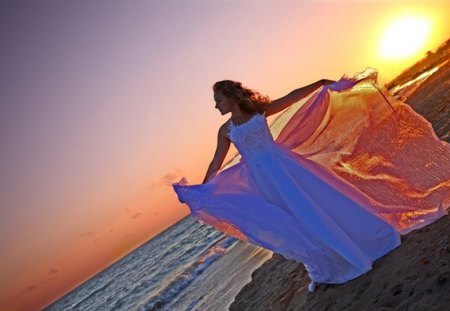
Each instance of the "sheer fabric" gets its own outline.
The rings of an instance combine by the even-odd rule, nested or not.
[[[377,82],[377,71],[370,68],[350,79],[345,77],[334,84],[326,86],[290,112],[293,116],[288,121],[286,116],[280,116],[271,127],[280,131],[276,141],[313,162],[309,169],[320,171],[319,165],[346,182],[351,188],[342,187],[342,191],[351,198],[362,203],[374,213],[393,225],[403,234],[424,226],[446,214],[450,204],[450,144],[438,138],[429,122],[408,105],[397,100],[382,86]],[[337,182],[336,187],[342,186]]]
[[[280,115],[269,128],[263,115],[258,114],[242,125],[230,125],[230,140],[234,143],[240,154],[204,185],[189,185],[185,179],[173,185],[180,201],[187,204],[195,218],[211,225],[227,234],[261,246],[303,263],[313,281],[329,283],[342,283],[370,270],[373,261],[399,245],[399,234],[425,225],[444,215],[449,205],[450,185],[450,146],[436,137],[429,123],[406,105],[396,101],[376,81],[376,71],[369,69],[350,79],[345,76],[335,83],[321,88]],[[421,158],[412,157],[421,152]]]

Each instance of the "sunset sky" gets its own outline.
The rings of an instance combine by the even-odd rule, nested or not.
[[[402,1],[364,0],[309,0],[285,1],[281,0],[77,1],[4,1],[0,4],[1,72],[0,154],[1,186],[0,246],[2,255],[0,269],[0,310],[19,310],[42,307],[69,291],[189,213],[188,207],[179,203],[170,185],[184,176],[192,183],[200,183],[214,152],[218,127],[228,118],[214,109],[212,86],[217,80],[234,79],[275,99],[322,78],[337,80],[345,74],[351,76],[369,67],[377,68],[380,82],[386,83],[450,37],[450,2],[445,0]]]

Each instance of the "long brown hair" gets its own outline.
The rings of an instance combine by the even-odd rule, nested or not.
[[[264,105],[268,104],[270,101],[269,97],[262,95],[258,92],[243,86],[241,82],[234,81],[230,80],[223,80],[215,83],[212,87],[214,91],[219,91],[225,96],[235,99],[242,110],[250,114],[259,113],[264,113]]]

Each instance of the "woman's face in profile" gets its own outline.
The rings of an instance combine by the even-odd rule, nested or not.
[[[219,110],[220,111],[222,115],[229,113],[234,105],[237,104],[235,100],[224,95],[223,95],[221,91],[215,91],[214,94],[215,108]]]

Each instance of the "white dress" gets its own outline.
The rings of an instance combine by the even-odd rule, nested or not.
[[[397,101],[377,81],[377,72],[370,68],[352,78],[343,77],[335,83],[320,89],[279,116],[269,128],[264,115],[256,114],[246,123],[239,125],[230,124],[230,138],[240,153],[240,162],[224,168],[205,184],[189,185],[184,179],[172,185],[180,201],[189,205],[193,217],[210,225],[227,234],[263,247],[304,264],[312,280],[318,283],[344,283],[370,270],[374,261],[400,245],[400,235],[428,225],[446,214],[450,204],[450,145],[436,136],[429,122],[404,103]]]
[[[373,261],[400,245],[400,237],[395,228],[357,204],[312,173],[302,167],[290,152],[275,143],[263,115],[257,114],[245,123],[235,126],[231,124],[230,138],[242,156],[240,163],[221,172],[204,185],[173,185],[181,201],[188,204],[194,216],[201,218],[202,211],[207,211],[208,216],[230,224],[252,243],[282,254],[285,258],[297,260],[305,265],[311,279],[319,283],[342,283],[354,278],[370,270]]]

